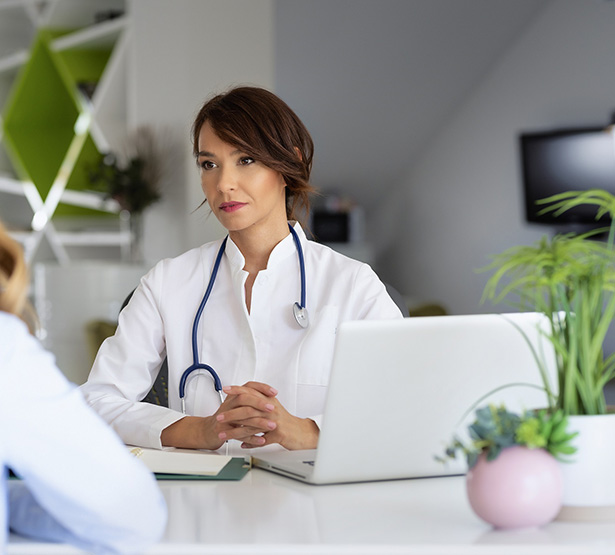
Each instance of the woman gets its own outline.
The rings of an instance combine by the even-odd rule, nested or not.
[[[14,532],[39,539],[72,543],[89,552],[141,552],[148,546],[158,541],[165,528],[166,506],[152,474],[131,455],[115,435],[85,403],[78,388],[68,382],[54,364],[54,360],[31,335],[25,320],[33,327],[31,313],[26,302],[27,273],[20,247],[9,236],[0,223],[0,383],[0,463],[5,475],[0,483],[0,552],[6,542],[7,523]],[[8,467],[21,479],[8,481],[8,496],[6,476]]]
[[[203,192],[212,212],[229,232],[225,240],[208,243],[177,258],[160,262],[142,280],[126,309],[121,312],[117,334],[102,345],[87,383],[82,388],[91,405],[109,422],[127,443],[151,447],[173,446],[187,448],[219,449],[228,440],[238,440],[244,449],[276,444],[289,449],[316,448],[337,325],[346,320],[400,318],[401,314],[370,267],[347,258],[322,245],[308,241],[299,223],[293,221],[309,210],[310,176],[313,152],[312,139],[297,115],[275,95],[261,88],[239,87],[205,102],[193,124],[193,149],[200,172]],[[164,357],[168,358],[169,409],[140,402],[149,391]],[[181,374],[197,363],[206,363],[219,374],[225,396],[215,391],[207,368],[190,373],[184,385]],[[193,341],[195,313],[200,313]],[[206,306],[198,310],[208,288]],[[181,387],[187,415],[182,414]]]

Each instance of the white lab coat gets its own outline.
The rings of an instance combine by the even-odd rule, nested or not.
[[[141,553],[160,538],[165,529],[166,507],[163,497],[152,475],[143,464],[132,456],[118,438],[85,402],[78,388],[68,382],[55,365],[52,355],[46,352],[17,317],[0,311],[0,484],[0,552],[4,553],[7,525],[15,532],[38,539],[71,543],[91,553]],[[24,480],[6,482],[5,475],[8,466]]]
[[[401,312],[388,295],[384,286],[369,266],[341,255],[327,247],[308,240],[299,224],[294,224],[304,251],[306,278],[306,303],[310,320],[309,329],[300,328],[293,317],[292,305],[301,298],[299,257],[291,234],[272,250],[266,269],[259,272],[253,285],[250,314],[246,309],[244,257],[229,237],[210,299],[203,311],[198,330],[199,360],[215,369],[224,385],[241,385],[249,381],[263,382],[277,388],[279,401],[293,415],[313,418],[318,424],[323,410],[337,326],[345,320],[402,318]],[[221,241],[214,241],[175,258],[161,261],[142,279],[129,304],[120,314],[118,331],[101,346],[88,380],[82,389],[88,401],[113,427],[126,443],[149,447],[161,448],[161,431],[182,417],[178,388],[182,373],[192,364],[191,336],[194,318],[208,282]],[[203,417],[213,414],[221,403],[207,371],[197,377],[194,371],[186,385],[186,413]],[[168,359],[169,409],[139,402],[149,392],[165,355]]]

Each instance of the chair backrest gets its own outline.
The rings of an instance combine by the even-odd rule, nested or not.
[[[408,317],[409,313],[408,307],[403,297],[400,292],[387,282],[383,282],[386,288],[387,292],[391,298],[400,309],[404,317]]]
[[[155,381],[152,387],[143,400],[145,402],[157,405],[168,407],[168,365],[166,356],[162,363]],[[120,309],[120,312],[127,306],[134,292],[134,289],[125,299]]]

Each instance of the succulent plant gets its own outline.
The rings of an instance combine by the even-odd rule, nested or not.
[[[504,406],[489,405],[476,410],[476,420],[468,426],[470,443],[466,444],[456,435],[445,451],[445,457],[435,457],[444,463],[448,459],[455,459],[458,450],[465,454],[469,469],[475,465],[481,453],[485,452],[487,461],[495,460],[503,449],[516,445],[526,446],[531,449],[538,448],[545,449],[560,461],[565,461],[566,457],[577,451],[570,443],[577,433],[567,433],[568,419],[561,409],[551,412],[545,409],[525,412],[521,415],[507,411]]]

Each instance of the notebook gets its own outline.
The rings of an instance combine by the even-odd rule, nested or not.
[[[170,447],[164,447],[160,449],[155,449],[133,446],[127,446],[130,453],[141,460],[155,476],[157,480],[240,480],[250,469],[251,465],[249,457],[234,457],[222,455],[213,452],[190,449],[181,449]]]
[[[445,465],[435,460],[436,455],[442,456],[454,433],[467,438],[467,424],[475,418],[473,412],[466,414],[481,397],[506,384],[532,384],[537,387],[522,385],[503,388],[493,393],[477,405],[505,403],[511,412],[544,407],[547,403],[533,349],[544,361],[547,372],[555,384],[555,356],[549,340],[540,330],[548,331],[548,320],[538,313],[514,313],[406,318],[402,320],[345,322],[339,326],[317,450],[253,452],[252,465],[312,484],[356,482],[464,474],[467,466],[461,457]]]

